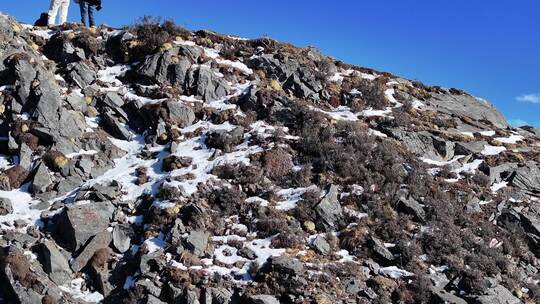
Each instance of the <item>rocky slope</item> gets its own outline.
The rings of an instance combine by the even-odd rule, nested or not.
[[[310,48],[301,49],[269,39],[246,40],[205,31],[190,32],[168,23],[157,25],[148,20],[123,31],[104,27],[90,30],[73,24],[48,30],[20,24],[8,16],[0,15],[0,147],[2,155],[0,166],[0,302],[13,303],[225,303],[539,303],[538,271],[540,266],[540,131],[533,128],[512,129],[491,104],[459,90],[428,86],[389,74],[341,63]]]

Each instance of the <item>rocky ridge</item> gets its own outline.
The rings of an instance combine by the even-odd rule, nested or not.
[[[298,48],[266,38],[249,40],[203,31],[191,32],[167,22],[161,24],[148,19],[121,31],[104,26],[90,30],[74,23],[48,30],[21,24],[9,16],[0,14],[0,206],[0,300],[9,303],[306,303],[539,303],[538,270],[540,266],[540,131],[532,127],[512,128],[490,103],[459,90],[430,86],[386,73],[344,64],[311,48]]]

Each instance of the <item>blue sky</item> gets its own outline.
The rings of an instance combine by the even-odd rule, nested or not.
[[[325,53],[343,61],[392,73],[431,84],[464,89],[474,95],[485,98],[493,103],[512,121],[540,125],[540,0],[461,0],[443,1],[423,0],[405,1],[401,0],[369,1],[348,0],[338,1],[285,1],[279,0],[265,1],[153,0],[149,1],[117,0],[104,0],[104,8],[97,16],[98,22],[118,26],[130,24],[138,17],[145,15],[161,16],[173,20],[190,29],[211,29],[219,32],[251,38],[265,35],[300,46],[314,45]],[[41,11],[47,11],[48,1],[43,0],[19,1],[4,0],[0,6],[0,10],[15,16],[21,21],[33,22]],[[72,3],[71,20],[78,20],[78,7]]]

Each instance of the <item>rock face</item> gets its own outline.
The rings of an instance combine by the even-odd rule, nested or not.
[[[540,298],[537,285],[540,268],[540,132],[532,127],[512,128],[492,105],[457,89],[447,89],[336,61],[313,48],[298,48],[269,39],[241,39],[208,31],[191,32],[168,22],[159,25],[150,19],[121,30],[103,26],[90,30],[74,23],[52,28],[31,27],[0,13],[0,171],[0,303],[187,303],[191,304],[362,303],[538,303]]]
[[[484,100],[479,99],[466,94],[442,94],[439,93],[435,94],[431,94],[430,98],[426,100],[426,105],[435,111],[470,118],[479,121],[485,121],[498,128],[504,128],[508,127],[508,124],[501,113],[497,111],[493,105]]]
[[[114,211],[114,206],[108,202],[86,202],[88,203],[66,206],[59,216],[57,232],[58,237],[66,243],[67,248],[73,251],[79,250],[91,238],[108,227]]]

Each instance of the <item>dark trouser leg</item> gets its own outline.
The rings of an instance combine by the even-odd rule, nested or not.
[[[88,9],[88,4],[84,2],[81,1],[80,4],[81,22],[86,26],[87,24],[86,17],[88,13],[87,11]]]
[[[88,9],[89,25],[90,27],[95,26],[94,11],[94,6],[90,5],[88,5]]]

